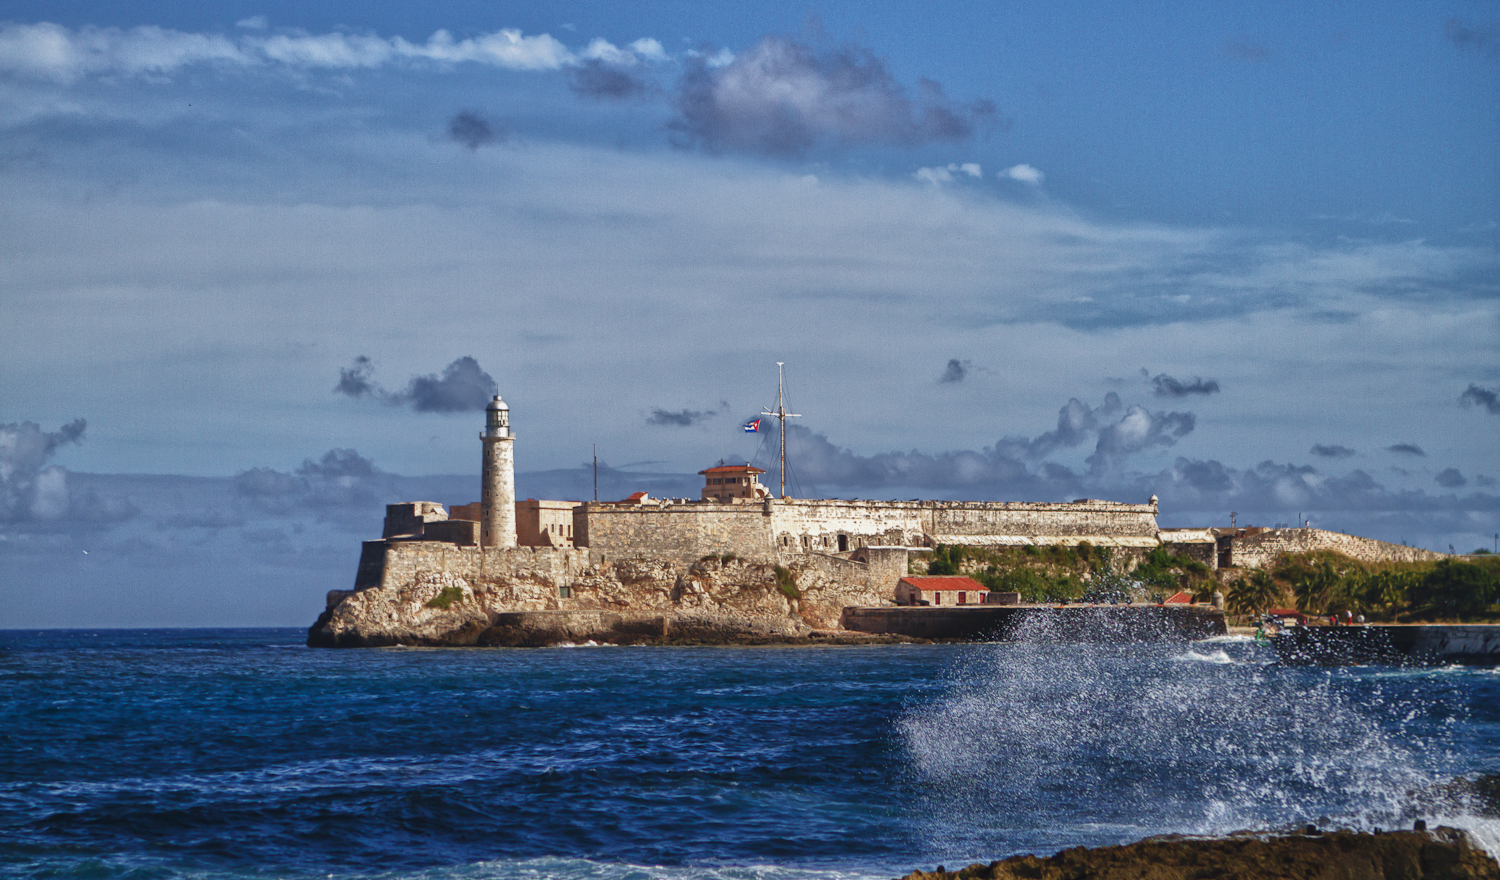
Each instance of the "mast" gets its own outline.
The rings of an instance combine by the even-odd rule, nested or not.
[[[778,370],[778,391],[777,406],[775,411],[763,410],[762,415],[776,417],[779,422],[779,444],[780,448],[779,463],[780,497],[784,499],[786,495],[786,418],[800,417],[800,414],[788,413],[784,405],[784,393],[783,370],[784,362],[777,362]]]

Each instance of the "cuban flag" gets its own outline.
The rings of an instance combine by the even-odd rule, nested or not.
[[[757,419],[746,423],[743,427],[744,432],[749,433],[754,433],[759,431],[761,420]]]

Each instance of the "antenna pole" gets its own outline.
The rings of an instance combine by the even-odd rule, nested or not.
[[[784,362],[777,362],[778,370],[778,391],[777,406],[775,411],[763,410],[762,415],[776,417],[779,423],[779,444],[780,448],[779,463],[780,497],[784,499],[786,495],[786,418],[800,417],[800,414],[788,413],[784,405],[784,393],[783,370]]]
[[[597,503],[598,497],[597,446],[596,442],[593,446],[593,500]]]

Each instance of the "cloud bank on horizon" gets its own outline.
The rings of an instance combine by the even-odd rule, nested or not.
[[[611,461],[665,462],[652,472],[610,468],[611,488],[697,495],[690,475],[715,460],[751,459],[766,436],[743,433],[742,418],[774,402],[774,362],[783,361],[801,423],[789,433],[796,478],[819,494],[1049,500],[1160,495],[1167,525],[1302,517],[1391,540],[1468,545],[1500,530],[1492,440],[1500,376],[1500,122],[1489,111],[1500,83],[1494,10],[1463,2],[1440,15],[1390,1],[1361,12],[1227,11],[1184,4],[1126,19],[1029,7],[989,23],[942,8],[897,24],[838,5],[810,25],[800,7],[772,2],[750,24],[713,6],[559,22],[545,6],[482,22],[441,3],[402,19],[383,9],[310,10],[292,23],[206,8],[219,31],[184,16],[135,21],[103,8],[89,21],[25,0],[0,24],[1,250],[8,321],[1,323],[0,556],[46,565],[199,550],[342,575],[351,543],[398,493],[461,493],[477,463],[474,417],[496,391],[512,404],[524,494],[580,496],[592,445]],[[185,515],[165,499],[203,495]]]

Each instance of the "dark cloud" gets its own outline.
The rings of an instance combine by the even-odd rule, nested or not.
[[[1316,444],[1311,448],[1310,453],[1316,456],[1327,458],[1345,458],[1350,457],[1356,454],[1355,450],[1339,445],[1330,445]]]
[[[1462,406],[1481,406],[1491,414],[1500,415],[1500,395],[1497,391],[1482,387],[1471,383],[1459,399]]]
[[[945,371],[939,379],[939,383],[958,383],[964,380],[972,368],[972,362],[955,358],[948,361]]]
[[[675,99],[678,117],[670,123],[676,144],[776,156],[797,156],[822,143],[849,146],[883,143],[913,146],[931,142],[962,140],[972,135],[977,125],[996,118],[994,105],[986,100],[960,106],[946,97],[937,83],[923,79],[914,102],[891,76],[882,60],[859,46],[846,46],[824,54],[782,37],[768,37],[720,67],[705,52],[690,60]]]
[[[1153,388],[1153,392],[1156,396],[1177,398],[1195,395],[1209,395],[1220,392],[1220,386],[1216,380],[1197,377],[1185,382],[1164,373],[1150,378]],[[1143,375],[1148,374],[1143,370]]]
[[[86,421],[80,418],[63,426],[55,432],[46,432],[35,422],[0,424],[0,523],[59,520],[69,512],[68,471],[58,466],[46,466],[49,460],[59,447],[81,441],[86,428]]]
[[[353,449],[336,448],[325,453],[319,461],[305,460],[296,472],[302,476],[328,479],[367,478],[381,473],[374,465],[372,461],[361,456]]]
[[[1445,36],[1461,49],[1472,50],[1494,57],[1500,57],[1500,22],[1472,23],[1455,19],[1449,19],[1445,26]]]
[[[669,411],[658,408],[654,408],[651,415],[646,421],[647,425],[685,427],[690,426],[717,414],[713,411],[701,411],[686,409],[678,411]]]
[[[342,369],[334,392],[355,398],[372,397],[390,405],[407,406],[418,412],[461,412],[482,410],[499,389],[495,380],[483,370],[474,358],[469,356],[458,358],[447,366],[440,375],[432,374],[412,378],[404,392],[389,392],[373,381],[373,363],[368,357],[358,356],[351,367]]]
[[[1425,451],[1418,445],[1411,443],[1398,443],[1386,448],[1386,451],[1398,454],[1410,455],[1420,457],[1425,457]]]
[[[387,503],[399,501],[395,486],[397,478],[380,470],[370,461],[352,449],[331,449],[318,460],[307,459],[291,474],[268,468],[256,468],[242,472],[233,478],[233,491],[237,496],[263,511],[284,515],[301,510],[314,510],[325,516],[363,516]]]
[[[494,379],[482,369],[473,357],[465,356],[454,361],[445,368],[441,376],[431,375],[413,378],[404,396],[417,412],[455,412],[483,410],[491,398],[498,393],[498,386]]]
[[[447,127],[447,136],[449,140],[460,144],[473,151],[482,146],[505,141],[508,135],[503,129],[493,125],[475,111],[463,110],[453,116],[449,121]]]
[[[333,392],[354,398],[375,395],[378,390],[371,380],[373,369],[373,362],[368,356],[357,356],[352,366],[340,369],[340,379]]]
[[[1117,423],[1103,427],[1100,431],[1095,451],[1088,460],[1092,474],[1099,475],[1119,468],[1130,455],[1158,446],[1168,447],[1195,429],[1195,415],[1190,412],[1152,412],[1134,404]]]
[[[596,100],[626,100],[643,97],[652,90],[649,82],[634,75],[627,70],[597,59],[592,59],[568,70],[568,88],[581,97]]]
[[[1436,475],[1435,481],[1439,485],[1445,488],[1455,489],[1465,486],[1468,482],[1458,470],[1450,467],[1442,471]]]

